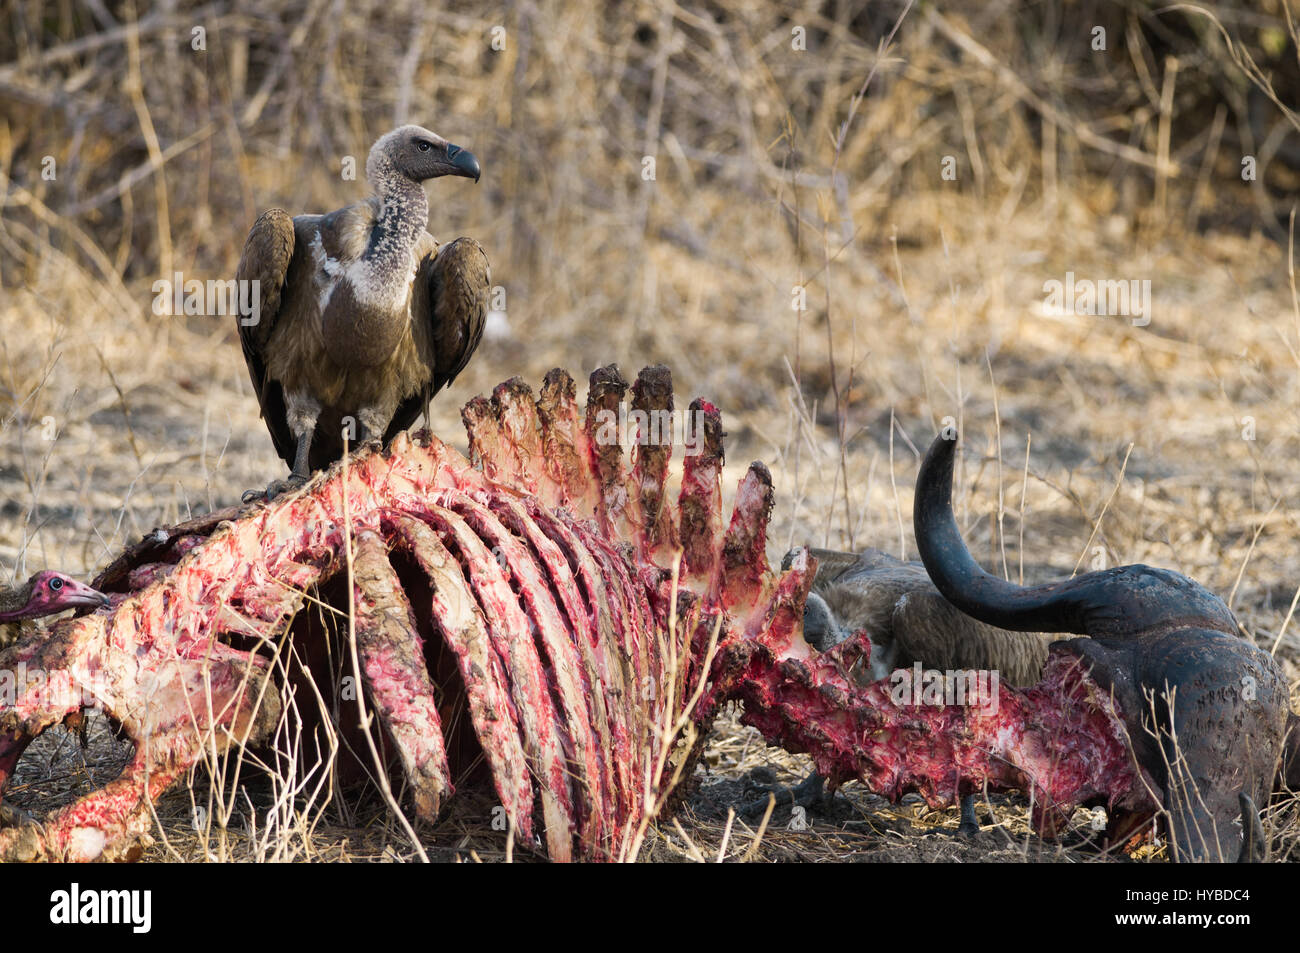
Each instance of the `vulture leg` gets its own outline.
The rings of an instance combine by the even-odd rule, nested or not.
[[[980,827],[975,811],[975,795],[971,794],[962,798],[960,804],[960,821],[957,833],[963,836],[972,837],[978,834]]]
[[[386,444],[391,438],[386,432],[399,406],[395,399],[386,399],[360,408],[356,417],[356,437],[353,452],[372,440],[383,438]],[[427,408],[427,402],[423,405]]]
[[[286,416],[295,440],[295,453],[291,472],[288,478],[273,480],[264,491],[250,490],[242,495],[243,503],[250,503],[262,498],[269,501],[282,494],[299,489],[308,482],[311,476],[310,451],[313,438],[321,408],[319,403],[302,395],[288,395]]]

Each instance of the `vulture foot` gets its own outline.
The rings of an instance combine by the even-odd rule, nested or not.
[[[300,490],[310,479],[310,475],[304,476],[292,474],[288,478],[273,480],[264,490],[252,489],[242,494],[241,503],[248,504],[265,501],[269,502],[284,494]]]
[[[810,812],[821,810],[834,795],[826,795],[824,778],[814,771],[795,787],[775,784],[761,784],[756,786],[757,790],[765,792],[764,796],[750,801],[741,807],[736,814],[746,820],[755,820],[761,818],[767,810],[770,799],[775,798],[775,808],[788,806],[792,809],[798,807]]]

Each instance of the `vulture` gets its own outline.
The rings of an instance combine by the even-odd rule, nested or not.
[[[267,499],[303,485],[311,474],[342,457],[345,439],[354,445],[379,437],[386,443],[426,411],[431,398],[463,369],[482,338],[491,278],[487,258],[479,242],[463,237],[441,246],[427,230],[429,205],[423,181],[449,175],[479,179],[481,169],[475,155],[420,126],[405,125],[380,137],[370,150],[365,168],[372,195],[328,214],[290,215],[277,207],[262,213],[249,232],[235,276],[240,283],[257,281],[259,308],[251,319],[240,316],[238,330],[250,377],[275,448],[292,470],[288,479],[272,481],[264,493]],[[244,495],[247,502],[262,495],[260,489]]]
[[[1023,687],[1038,683],[1050,643],[1058,637],[1029,632],[1013,632],[983,623],[963,613],[940,594],[921,561],[905,562],[879,550],[868,549],[859,554],[813,549],[808,551],[818,559],[818,572],[809,598],[813,609],[805,611],[805,637],[814,648],[823,652],[858,630],[866,630],[872,642],[871,665],[873,678],[878,680],[901,668],[910,668],[918,661],[927,669],[997,671],[1009,685]]]
[[[40,631],[34,620],[72,608],[96,608],[110,605],[110,600],[106,595],[61,573],[47,570],[36,573],[22,586],[0,586],[0,652],[19,641],[30,637]],[[0,801],[0,826],[12,826],[32,818],[5,801]],[[79,713],[69,717],[64,723],[80,732],[83,749],[86,745],[85,722]]]
[[[863,629],[871,640],[871,679],[881,680],[897,669],[908,669],[918,662],[927,670],[998,671],[1000,679],[1013,686],[1029,686],[1039,682],[1050,643],[1058,637],[1031,632],[1007,631],[969,617],[943,597],[920,561],[906,562],[874,548],[855,553],[809,548],[818,563],[817,574],[805,605],[804,638],[818,652],[826,651]],[[814,773],[791,792],[796,804],[816,803],[823,795],[824,779]],[[979,828],[974,808],[974,794],[962,798],[959,834],[974,835]],[[788,564],[794,554],[792,550],[783,561]]]
[[[108,606],[110,601],[107,596],[61,573],[49,571],[35,573],[24,585],[12,587],[0,586],[0,651],[35,632],[36,626],[32,620],[71,608]]]

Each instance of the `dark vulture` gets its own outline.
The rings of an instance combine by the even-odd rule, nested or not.
[[[805,605],[804,637],[819,652],[826,651],[863,629],[871,640],[870,681],[886,678],[897,669],[909,669],[919,661],[923,668],[944,671],[997,671],[1001,679],[1014,686],[1030,686],[1039,681],[1049,645],[1056,636],[1005,630],[969,617],[942,596],[921,562],[906,562],[875,548],[855,553],[809,548],[818,561],[817,574]],[[790,792],[795,803],[808,807],[822,799],[824,780],[815,773]],[[961,800],[960,834],[973,835],[979,831],[972,794]],[[784,557],[786,567],[794,554],[793,550]]]
[[[341,458],[345,431],[353,446],[379,436],[386,443],[413,423],[434,395],[463,369],[481,339],[490,284],[489,263],[479,243],[464,237],[441,246],[427,230],[428,202],[422,182],[445,175],[480,178],[476,156],[422,127],[407,124],[381,137],[370,150],[365,169],[374,193],[370,197],[327,214],[294,216],[276,207],[259,216],[247,237],[236,278],[260,283],[260,314],[250,325],[240,321],[239,334],[251,379],[276,450],[291,468],[290,478],[271,482],[266,498],[302,485],[312,473]]]

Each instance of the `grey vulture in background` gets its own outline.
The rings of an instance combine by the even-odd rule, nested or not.
[[[489,263],[479,243],[463,237],[442,246],[426,231],[429,205],[422,182],[445,175],[480,178],[476,156],[420,126],[406,125],[386,134],[370,150],[365,169],[374,193],[368,198],[324,215],[290,215],[276,207],[259,216],[247,238],[235,277],[260,283],[260,311],[251,323],[241,318],[238,329],[250,376],[275,447],[292,471],[287,480],[274,480],[264,492],[268,499],[305,483],[312,473],[343,457],[344,433],[353,445],[381,436],[386,443],[413,423],[434,395],[463,369],[481,339],[490,284]],[[246,501],[262,496],[261,490],[245,493]]]
[[[871,641],[869,682],[887,678],[897,669],[909,669],[919,662],[925,670],[998,672],[1000,680],[1012,686],[1029,686],[1039,682],[1050,644],[1060,636],[1002,629],[971,618],[943,597],[920,561],[906,562],[875,548],[856,553],[811,548],[807,551],[817,559],[817,574],[806,601],[803,621],[805,641],[822,653],[864,629]],[[793,789],[768,789],[807,809],[823,799],[824,779],[815,772]],[[972,835],[979,831],[974,794],[962,798],[959,834]],[[746,807],[748,813],[757,814],[766,808],[766,797]],[[789,568],[793,550],[784,557],[783,568]]]
[[[919,661],[927,669],[997,671],[1008,685],[1026,687],[1039,682],[1050,644],[1060,636],[1006,630],[972,619],[942,596],[920,561],[907,562],[872,548],[857,554],[812,548],[808,551],[818,559],[817,573],[805,612],[805,639],[819,651],[825,651],[862,629],[871,639],[871,678],[878,681],[899,668],[910,668]]]

